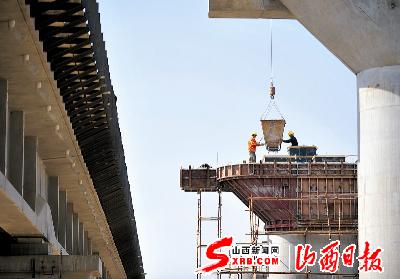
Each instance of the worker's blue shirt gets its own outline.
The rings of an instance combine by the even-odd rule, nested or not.
[[[287,140],[283,140],[284,143],[291,143],[292,146],[298,146],[298,142],[296,138],[297,137],[292,136]]]

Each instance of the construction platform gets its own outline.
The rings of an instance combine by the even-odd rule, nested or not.
[[[259,163],[246,163],[222,166],[215,169],[209,167],[181,169],[180,176],[181,189],[186,192],[232,192],[265,223],[265,229],[267,233],[304,232],[336,232],[356,234],[357,228],[357,163],[346,162],[346,156],[298,156],[268,155]]]

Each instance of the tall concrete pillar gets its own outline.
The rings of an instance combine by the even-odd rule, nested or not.
[[[360,154],[358,169],[358,190],[359,242],[361,253],[364,246],[365,241],[369,241],[374,250],[378,245],[385,250],[381,253],[384,269],[384,275],[373,272],[365,273],[360,271],[360,278],[397,278],[400,273],[400,269],[398,248],[400,244],[399,232],[400,228],[400,136],[400,65],[364,70],[357,75],[357,80],[359,91],[359,138]]]
[[[87,240],[87,251],[88,255],[94,255],[93,252],[92,240],[88,237]]]
[[[46,201],[48,202],[48,179],[47,175],[45,171],[45,166],[42,160],[41,160],[39,156],[37,159],[38,168],[37,166],[37,176],[38,190],[37,194]]]
[[[107,279],[107,270],[104,264],[104,262],[102,262],[102,275],[101,279]]]
[[[88,233],[87,231],[84,231],[84,248],[83,255],[90,255],[89,252],[89,242],[88,244],[89,240]]]
[[[84,235],[84,227],[82,222],[79,222],[79,250],[78,248],[79,252],[78,251],[79,255],[84,255],[84,246],[85,242]]]
[[[58,232],[58,240],[61,245],[65,248],[66,248],[66,237],[67,209],[67,195],[66,191],[60,191],[59,194],[59,211]]]
[[[33,136],[26,136],[24,142],[25,145],[24,150],[24,183],[23,188],[24,186],[23,196],[25,200],[30,206],[34,211],[35,209],[36,196],[38,191],[37,178],[37,156],[38,142],[38,138]]]
[[[79,219],[78,214],[74,213],[73,216],[73,253],[74,255],[78,255],[79,253]]]
[[[73,255],[73,239],[74,231],[73,227],[74,224],[73,219],[74,221],[73,214],[74,216],[73,210],[73,206],[71,203],[67,203],[67,209],[66,228],[66,246],[67,252],[71,255]]]
[[[0,80],[0,172],[1,172],[5,175],[7,175],[6,171],[7,165],[7,145],[8,123],[8,84],[7,80],[1,79]]]
[[[304,244],[305,240],[304,236],[298,235],[285,235],[279,236],[273,235],[268,237],[268,244],[273,245],[277,245],[280,247],[279,254],[280,258],[280,262],[278,266],[271,266],[270,269],[271,272],[295,272],[295,263],[293,255],[294,255],[295,247],[298,244]],[[300,279],[304,278],[304,275],[288,274],[274,274],[269,276],[270,278],[277,279]],[[251,276],[246,278],[253,278]]]
[[[8,159],[8,172],[7,176],[12,184],[21,195],[23,195],[23,188],[24,166],[24,141],[25,117],[23,111],[14,111],[10,113],[9,122],[9,141],[8,148],[9,146]]]
[[[49,177],[48,180],[48,201],[51,211],[52,218],[53,220],[54,230],[56,234],[57,235],[59,224],[59,178],[57,177]]]
[[[328,235],[308,234],[304,235],[294,234],[288,234],[284,235],[273,235],[269,236],[269,244],[274,245],[278,245],[280,250],[279,251],[280,262],[278,266],[271,266],[269,270],[272,272],[296,272],[295,267],[295,247],[299,244],[310,244],[312,247],[312,251],[319,253],[321,249],[332,241],[340,240],[340,244],[339,251],[342,252],[344,248],[351,244],[356,244],[357,240],[357,236],[353,235],[344,235],[340,236],[336,235]],[[341,276],[328,274],[324,275],[316,274],[321,272],[318,262],[312,267],[308,267],[301,272],[310,272],[307,278],[312,279],[321,279],[342,278]],[[354,277],[358,272],[358,265],[356,262],[353,267],[347,267],[340,263],[339,264],[337,273],[348,274],[344,277]],[[264,278],[279,279],[302,279],[306,278],[305,274],[272,274]],[[256,279],[263,278],[260,274]]]

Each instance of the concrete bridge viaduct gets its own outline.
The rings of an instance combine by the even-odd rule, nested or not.
[[[385,249],[382,255],[385,270],[384,274],[360,272],[360,278],[398,278],[400,271],[400,256],[397,250],[400,244],[399,234],[400,230],[400,68],[400,1],[395,0],[252,0],[209,0],[209,18],[262,18],[296,19],[353,72],[357,76],[358,96],[358,135],[359,153],[358,176],[358,207],[359,243],[370,242]]]

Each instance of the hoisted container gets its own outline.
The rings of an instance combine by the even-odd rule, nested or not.
[[[275,102],[275,95],[276,91],[272,80],[271,81],[269,91],[270,99],[271,99],[265,111],[260,119],[264,137],[266,149],[271,152],[276,152],[280,151],[283,138],[283,134],[286,122],[277,105]],[[274,119],[270,117],[270,113],[274,109],[278,112],[280,119]]]
[[[283,119],[260,119],[261,123],[265,142],[265,145],[268,151],[276,152],[280,150],[283,138],[284,126],[285,128],[286,121]]]

